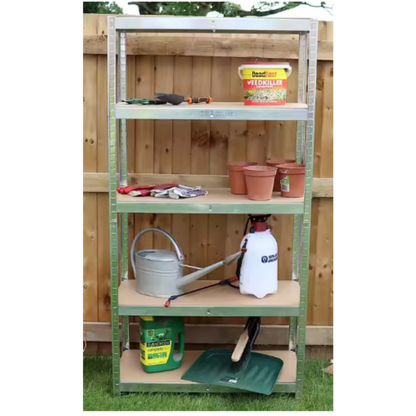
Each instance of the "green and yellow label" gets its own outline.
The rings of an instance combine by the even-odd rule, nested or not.
[[[148,342],[140,344],[141,354],[141,363],[148,366],[166,364],[168,361],[171,352],[172,344],[172,340],[162,340],[160,341]]]

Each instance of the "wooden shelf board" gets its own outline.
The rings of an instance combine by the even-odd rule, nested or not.
[[[183,360],[180,368],[175,370],[164,372],[149,374],[143,370],[140,361],[140,350],[129,350],[123,352],[120,364],[120,373],[121,383],[161,384],[198,384],[190,381],[181,380],[182,376],[197,359],[203,351],[185,351]],[[291,351],[258,351],[258,352],[280,358],[284,361],[284,363],[281,374],[278,380],[278,384],[287,383],[296,383],[296,371],[297,365],[296,354]]]
[[[257,213],[261,214],[266,213],[298,214],[303,213],[303,204],[304,198],[284,198],[278,192],[273,193],[272,199],[267,201],[250,201],[246,195],[232,195],[229,189],[216,188],[214,189],[207,189],[208,195],[191,198],[186,198],[175,200],[167,198],[143,197],[134,197],[127,195],[117,194],[117,208],[118,212],[125,212],[138,213],[142,212],[161,213]]]
[[[227,285],[214,287],[203,291],[190,294],[173,300],[168,309],[164,307],[166,299],[151,297],[136,292],[134,279],[121,282],[119,290],[119,310],[122,315],[152,314],[163,315],[172,315],[179,316],[182,312],[188,316],[249,316],[253,313],[259,316],[297,316],[300,296],[300,287],[298,282],[287,280],[279,280],[277,293],[268,295],[261,300],[251,295],[242,295],[238,290]],[[212,280],[199,280],[187,285],[185,290],[189,291],[217,282]],[[135,310],[141,308],[140,312]]]
[[[191,105],[184,103],[177,105],[166,104],[164,105],[152,105],[130,104],[120,102],[116,104],[116,119],[173,119],[192,120],[307,120],[307,104],[301,103],[289,103],[282,105],[268,106],[270,105],[255,106],[245,105],[241,102],[213,102],[209,104],[195,104]]]
[[[184,103],[177,105],[166,104],[164,105],[147,105],[143,106],[142,104],[129,104],[122,102],[120,102],[116,105],[121,108],[127,108],[143,110],[144,109],[177,109],[194,111],[196,112],[202,109],[223,110],[239,110],[243,109],[251,112],[252,110],[260,112],[266,109],[271,110],[271,109],[284,111],[296,109],[307,109],[307,103],[287,103],[284,105],[277,105],[271,106],[267,105],[261,106],[247,106],[242,102],[212,102],[209,104],[199,104],[189,105],[188,103]]]

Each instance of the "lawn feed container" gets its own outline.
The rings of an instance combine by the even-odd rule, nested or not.
[[[181,364],[185,345],[184,332],[184,322],[182,317],[162,317],[142,316],[139,321],[140,329],[140,348],[141,356],[140,361],[145,372],[149,373],[153,373],[173,370],[179,368]],[[177,351],[174,350],[177,346]]]

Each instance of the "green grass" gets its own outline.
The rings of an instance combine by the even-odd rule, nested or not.
[[[306,360],[305,381],[303,394],[300,400],[295,400],[294,395],[282,395],[274,394],[267,396],[248,393],[228,394],[215,393],[211,394],[159,393],[133,393],[116,397],[112,395],[111,370],[111,359],[102,357],[84,358],[84,410],[89,411],[226,411],[285,411],[333,411],[333,376],[327,374],[322,371],[329,363],[324,360]]]

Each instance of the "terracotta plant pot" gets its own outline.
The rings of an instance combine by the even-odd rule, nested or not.
[[[290,159],[273,159],[266,162],[267,166],[274,166],[278,168],[278,165],[282,164],[291,163],[296,163],[296,160]],[[277,168],[274,184],[273,191],[274,192],[281,192],[280,181],[279,173]]]
[[[244,168],[244,174],[245,176],[248,194],[248,199],[253,200],[262,201],[271,199],[273,190],[273,186],[277,168],[270,166],[249,166]]]
[[[278,169],[280,178],[281,190],[281,196],[291,198],[303,197],[304,193],[305,177],[305,164],[290,163],[279,165]]]
[[[232,194],[241,195],[247,195],[247,190],[246,183],[244,173],[244,167],[258,164],[255,162],[227,162],[231,192]]]

